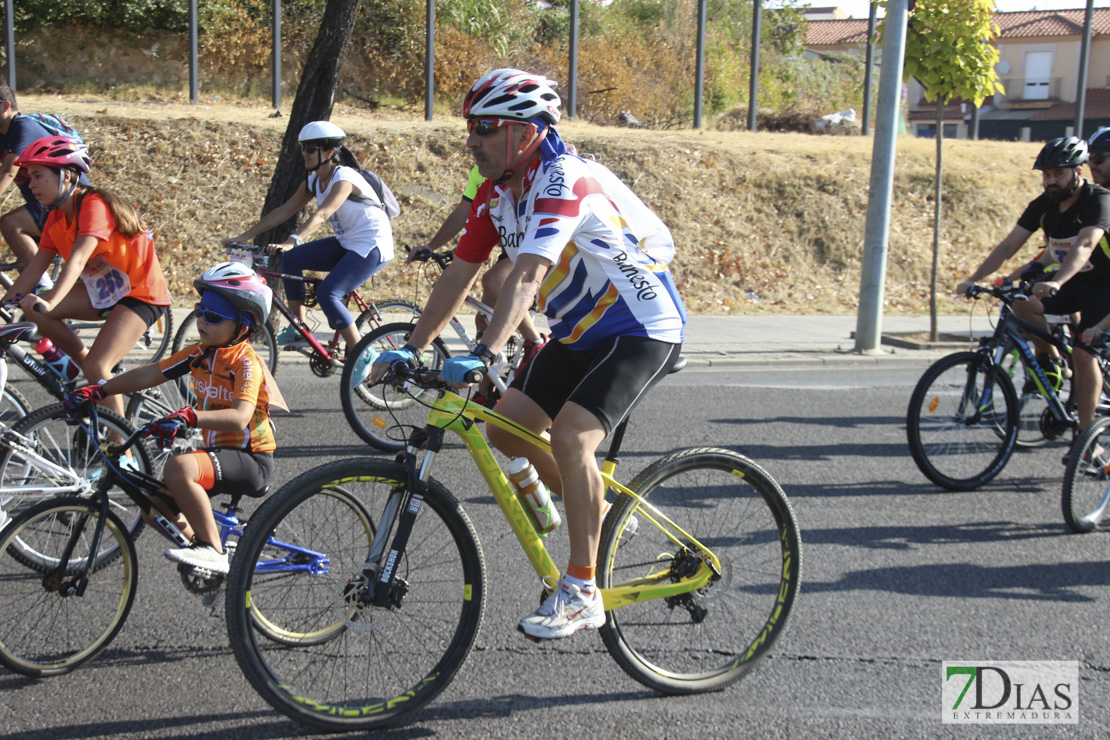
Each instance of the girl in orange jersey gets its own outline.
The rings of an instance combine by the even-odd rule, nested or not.
[[[27,168],[31,192],[47,211],[40,240],[40,248],[5,297],[21,296],[26,319],[37,324],[38,330],[79,365],[90,383],[105,379],[172,302],[150,234],[133,207],[108,192],[79,183],[80,176],[89,171],[90,161],[86,145],[68,137],[52,136],[36,140],[21,153],[16,166]],[[88,350],[65,323],[66,319],[105,320],[104,326]],[[58,253],[66,261],[53,287],[39,295],[29,294]],[[115,398],[108,406],[123,415],[123,399]]]
[[[165,551],[169,559],[217,573],[228,573],[228,562],[208,498],[224,492],[260,496],[268,492],[276,444],[269,412],[270,403],[285,408],[279,392],[264,364],[246,340],[268,317],[273,294],[263,278],[239,263],[221,263],[193,282],[202,299],[194,308],[200,342],[156,363],[136,368],[102,383],[79,388],[66,396],[64,403],[69,416],[79,416],[86,405],[114,394],[135,392],[191,374],[198,408],[185,407],[157,422],[151,429],[163,449],[172,448],[174,438],[189,427],[203,430],[201,449],[175,455],[165,464],[164,481],[181,515],[156,502],[165,514],[173,519],[194,544]]]

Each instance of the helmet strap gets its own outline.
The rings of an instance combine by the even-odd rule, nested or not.
[[[535,124],[530,122],[511,122],[507,121],[501,125],[508,128],[506,139],[506,160],[508,164],[503,174],[493,182],[497,185],[502,185],[514,176],[516,170],[523,164],[529,162],[538,149],[551,127],[546,127],[540,132]],[[533,128],[533,138],[526,148],[513,160],[515,147],[512,126],[527,125]]]
[[[77,179],[69,186],[68,191],[65,187],[66,178],[65,173],[69,170],[59,169],[59,184],[57,197],[50,207],[52,209],[57,209],[64,205],[67,200],[71,197],[76,188],[78,183]]]

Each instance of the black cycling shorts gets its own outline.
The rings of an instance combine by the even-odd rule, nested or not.
[[[658,383],[670,370],[679,357],[682,345],[668,343],[642,337],[621,336],[593,350],[573,350],[554,340],[549,341],[511,385],[537,403],[553,421],[566,402],[572,401],[593,413],[601,421],[608,435],[622,421],[649,389]]]
[[[260,453],[228,448],[205,448],[197,453],[207,453],[212,465],[214,481],[208,491],[209,496],[224,494],[239,494],[251,497],[260,497],[269,493],[269,482],[273,472],[274,464],[272,453]]]
[[[1110,286],[1097,282],[1078,282],[1072,280],[1065,283],[1055,295],[1041,299],[1046,314],[1063,315],[1080,312],[1079,330],[1080,332],[1095,325],[1110,314]]]
[[[118,306],[124,306],[138,315],[145,323],[148,328],[161,318],[165,311],[169,310],[169,306],[163,306],[147,303],[138,299],[128,296],[121,299],[116,303],[109,307],[100,310],[98,313],[99,318],[106,319],[113,310]]]

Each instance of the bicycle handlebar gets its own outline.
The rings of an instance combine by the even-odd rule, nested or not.
[[[410,256],[411,262],[420,262],[433,261],[437,263],[441,269],[445,269],[453,261],[454,257],[453,251],[443,252],[435,252],[431,250],[421,250],[413,254],[413,248],[406,246],[405,249]]]
[[[394,362],[382,382],[396,385],[404,383],[410,383],[424,390],[455,390],[449,383],[441,378],[439,370],[423,367],[414,368],[402,359]],[[479,383],[485,375],[478,370],[471,370],[465,377],[466,383]]]
[[[225,249],[241,249],[252,253],[261,254],[266,253],[266,247],[251,244],[235,242],[230,242],[225,245]]]

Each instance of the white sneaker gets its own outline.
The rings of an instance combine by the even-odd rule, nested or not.
[[[548,597],[537,611],[521,620],[517,628],[527,636],[536,639],[561,639],[583,629],[596,629],[604,625],[607,619],[599,589],[595,588],[593,592],[587,595],[577,586],[568,582],[563,578],[552,595]]]
[[[169,549],[165,551],[165,556],[172,561],[184,563],[193,567],[205,569],[214,573],[225,574],[229,573],[229,560],[226,552],[217,552],[213,546],[206,543],[197,543],[190,547]]]

